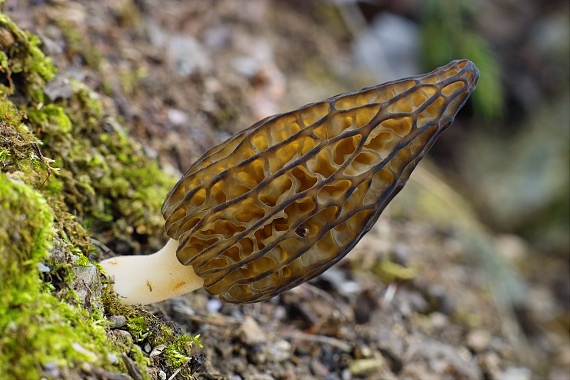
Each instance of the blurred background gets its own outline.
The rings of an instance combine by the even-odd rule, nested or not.
[[[385,214],[395,220],[410,215],[455,235],[468,250],[469,263],[483,271],[496,307],[517,323],[502,323],[501,332],[509,337],[520,361],[547,379],[570,379],[570,81],[570,6],[568,0],[330,0],[168,1],[132,0],[108,1],[41,1],[5,0],[4,9],[19,25],[38,34],[61,73],[84,81],[101,94],[107,112],[116,119],[176,178],[210,147],[265,116],[287,111],[346,91],[430,71],[455,59],[471,59],[482,73],[477,89],[452,126],[443,134]],[[99,239],[118,253],[127,245],[134,252],[147,251],[150,239],[133,233],[135,243],[121,244],[105,236],[121,236],[118,223],[94,226]],[[511,377],[485,377],[517,380],[535,378],[530,372],[514,372]],[[364,256],[356,250],[347,257],[355,267]]]
[[[569,94],[570,72],[569,9],[567,1],[551,1],[539,2],[520,0],[491,1],[437,0],[413,1],[333,1],[351,46],[347,62],[331,62],[331,70],[341,78],[341,83],[353,90],[357,88],[353,83],[347,84],[343,70],[353,71],[353,61],[363,73],[373,76],[378,83],[429,71],[454,59],[465,58],[472,60],[481,70],[481,79],[468,107],[460,115],[458,125],[448,131],[432,151],[432,157],[453,181],[455,187],[473,203],[481,219],[495,231],[518,234],[544,255],[567,257],[569,248],[569,190],[570,103]],[[314,13],[322,13],[314,3]]]
[[[428,71],[458,57],[470,59],[480,68],[481,76],[477,90],[454,124],[433,147],[429,156],[436,167],[427,164],[428,171],[442,178],[453,190],[443,188],[420,172],[411,180],[409,194],[415,194],[410,201],[405,190],[400,201],[424,212],[434,211],[432,220],[442,220],[437,214],[446,213],[445,208],[452,208],[462,214],[474,211],[482,224],[474,229],[493,235],[492,242],[468,227],[481,241],[471,240],[476,258],[497,281],[499,290],[513,306],[518,320],[531,343],[541,350],[545,361],[555,357],[569,369],[568,339],[570,324],[570,192],[569,188],[570,158],[570,48],[569,5],[568,1],[486,0],[365,1],[333,0],[350,45],[349,69],[336,62],[330,64],[340,74],[353,69],[352,62],[364,73],[381,82]],[[554,354],[537,331],[563,336],[564,353]],[[422,204],[426,190],[445,200],[445,206],[432,201]],[[552,371],[550,378],[568,378],[563,372]],[[455,213],[451,219],[459,223],[461,216]],[[350,90],[356,87],[341,80]]]

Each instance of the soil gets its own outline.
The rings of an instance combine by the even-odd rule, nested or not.
[[[249,305],[224,304],[203,291],[148,306],[146,310],[191,336],[199,334],[204,348],[196,348],[186,365],[197,379],[265,380],[276,379],[509,379],[569,379],[568,314],[539,318],[545,307],[565,308],[548,283],[537,285],[537,278],[523,279],[512,267],[526,265],[531,249],[523,239],[490,231],[478,221],[467,200],[448,188],[435,170],[426,164],[378,222],[347,257],[320,277],[266,302]],[[103,95],[106,114],[116,118],[164,170],[177,177],[209,148],[265,116],[284,111],[339,93],[372,84],[367,74],[355,69],[351,54],[351,33],[344,27],[339,11],[331,3],[292,1],[127,1],[7,1],[3,9],[16,23],[41,37],[44,49],[58,67],[60,76],[69,75],[87,83]],[[94,231],[95,238],[117,253],[134,253],[132,246],[104,231]],[[170,378],[158,361],[150,361],[149,374],[152,379]],[[139,239],[137,253],[148,253],[156,249],[156,240]],[[112,378],[113,374],[94,371],[68,375],[89,378]],[[137,343],[149,358],[154,347],[143,340]],[[471,123],[467,112],[456,123]],[[567,284],[563,274],[556,272],[564,288]],[[121,332],[120,323],[109,334]]]

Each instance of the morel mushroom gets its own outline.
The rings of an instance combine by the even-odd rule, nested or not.
[[[472,61],[461,60],[452,62],[430,73],[363,89],[355,93],[341,94],[320,102],[304,106],[294,111],[266,118],[210,150],[191,166],[167,196],[162,208],[167,234],[172,240],[161,251],[149,256],[116,257],[101,262],[102,266],[114,280],[115,291],[127,303],[151,303],[186,293],[203,286],[208,292],[230,303],[251,303],[269,299],[318,275],[344,257],[373,225],[390,200],[401,190],[413,170],[441,133],[449,126],[476,86],[479,73]]]

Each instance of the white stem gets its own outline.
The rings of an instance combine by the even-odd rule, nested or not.
[[[116,257],[105,260],[100,263],[106,272],[114,282],[114,289],[121,301],[127,304],[148,304],[164,300],[191,292],[203,286],[203,279],[196,275],[192,267],[183,265],[177,260],[176,252],[178,245],[178,241],[171,239],[162,249],[152,255],[122,256]]]

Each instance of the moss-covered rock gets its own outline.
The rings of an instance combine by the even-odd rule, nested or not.
[[[86,362],[101,366],[111,366],[110,356],[113,346],[106,343],[105,326],[97,322],[102,316],[89,313],[80,306],[75,306],[60,300],[52,294],[53,287],[43,279],[49,275],[50,269],[45,263],[49,256],[55,232],[53,225],[53,215],[43,196],[37,191],[17,179],[11,178],[5,174],[0,174],[0,283],[2,288],[0,300],[0,372],[4,376],[22,379],[40,378],[41,368],[60,367],[72,367],[79,363]]]
[[[0,12],[0,168],[0,372],[3,378],[23,379],[45,377],[82,378],[84,373],[113,374],[142,371],[141,377],[147,378],[148,355],[133,343],[165,344],[170,356],[155,360],[174,371],[180,362],[168,358],[189,356],[191,344],[199,341],[180,334],[143,309],[125,306],[119,303],[97,265],[90,262],[87,256],[97,252],[92,243],[91,233],[101,240],[112,235],[136,252],[141,243],[161,234],[163,222],[160,212],[161,202],[174,180],[163,173],[156,162],[147,156],[141,146],[130,138],[118,122],[104,118],[100,96],[78,78],[64,78],[64,91],[46,88],[65,75],[60,73],[54,80],[55,68],[40,50],[40,40],[19,28]],[[109,315],[123,315],[128,320],[122,332],[110,331]]]

